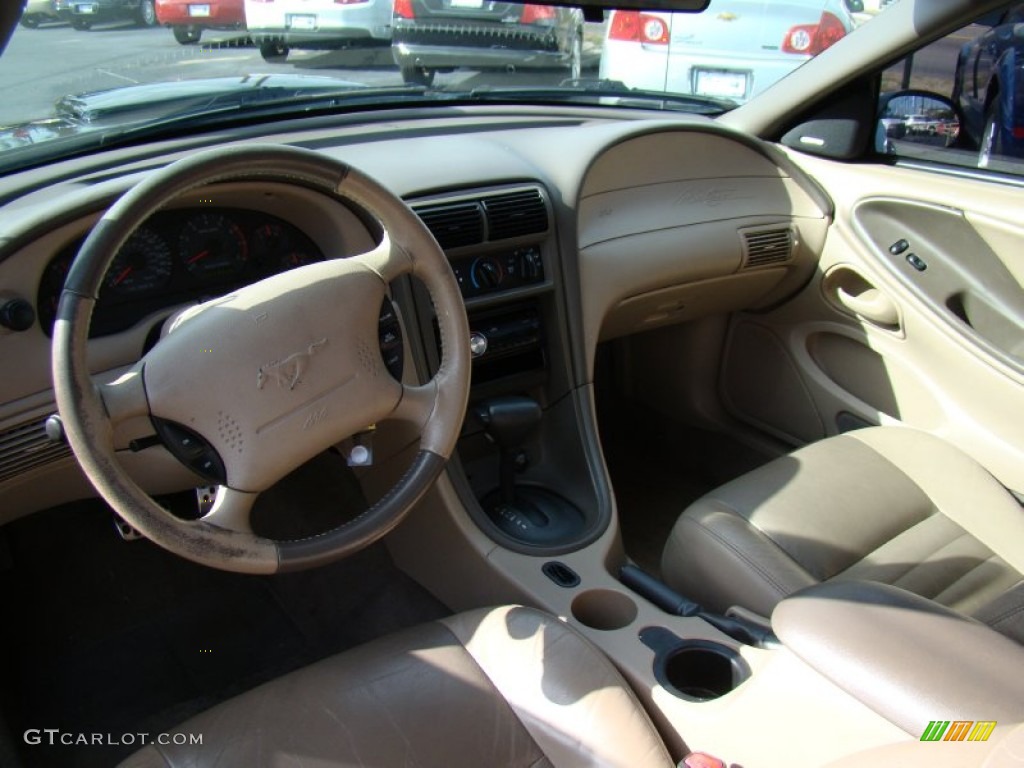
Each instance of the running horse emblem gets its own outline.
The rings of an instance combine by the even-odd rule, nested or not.
[[[257,388],[262,389],[268,380],[276,381],[279,387],[291,390],[300,382],[302,376],[308,368],[311,359],[320,346],[327,345],[328,339],[326,337],[312,343],[303,351],[294,353],[283,359],[269,363],[260,367],[257,373]]]

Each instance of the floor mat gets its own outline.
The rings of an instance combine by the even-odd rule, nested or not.
[[[25,746],[22,735],[26,729],[58,728],[68,734],[105,734],[159,733],[226,698],[313,661],[398,629],[449,614],[446,608],[395,567],[383,546],[378,544],[340,562],[311,571],[260,578],[221,572],[187,562],[143,540],[125,543],[115,533],[109,510],[101,502],[85,502],[37,514],[6,527],[13,567],[0,574],[0,592],[5,614],[3,685],[5,712],[24,765],[41,768],[89,768],[114,765],[139,745]]]
[[[712,489],[764,463],[768,457],[722,434],[674,423],[663,415],[638,404],[619,399],[611,400],[606,397],[599,401],[599,421],[602,444],[616,500],[626,552],[639,566],[652,575],[659,576],[661,552],[675,522],[688,505]]]

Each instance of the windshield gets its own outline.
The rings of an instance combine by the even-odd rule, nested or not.
[[[323,109],[356,108],[366,104],[458,99],[535,102],[600,103],[717,115],[750,99],[884,9],[888,0],[716,0],[701,14],[609,11],[600,23],[586,22],[580,9],[478,0],[30,0],[0,62],[0,168],[7,170],[70,151],[115,143],[118,137],[201,128],[205,122]]]

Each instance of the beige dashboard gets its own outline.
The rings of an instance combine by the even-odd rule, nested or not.
[[[821,200],[760,151],[726,136],[699,132],[669,132],[630,139],[607,150],[590,168],[580,193],[579,242],[584,321],[589,351],[596,342],[716,313],[764,306],[794,293],[810,276],[823,246],[830,218]]]
[[[428,198],[443,192],[466,193],[513,184],[539,185],[553,202],[557,239],[546,253],[546,287],[567,309],[547,335],[564,339],[555,362],[577,386],[589,380],[596,344],[601,340],[715,313],[767,305],[797,291],[813,271],[831,219],[828,199],[782,155],[700,118],[635,125],[623,121],[577,120],[519,125],[494,120],[492,130],[426,132],[411,143],[407,137],[360,143],[358,136],[316,137],[324,153],[360,167],[406,199]],[[24,333],[0,329],[0,351],[8,370],[0,380],[0,460],[1,524],[30,512],[92,494],[65,447],[47,444],[41,426],[55,410],[50,379],[49,338],[38,322]],[[0,294],[36,300],[48,263],[84,236],[108,205],[155,164],[153,160],[35,189],[3,207],[6,258],[0,261]],[[194,191],[169,208],[197,210],[209,205],[279,218],[307,237],[327,259],[368,251],[374,241],[373,225],[334,201],[298,186],[234,183]],[[90,341],[91,368],[99,375],[114,375],[140,358],[155,327],[184,305],[145,312],[129,327]],[[126,464],[135,466],[147,491],[158,494],[198,483],[168,455],[145,461],[126,451]],[[301,133],[274,139],[302,144],[313,138]],[[55,205],[69,212],[49,223]],[[408,335],[427,337],[419,328],[407,329]],[[405,323],[417,323],[414,312],[406,312]],[[170,151],[158,163],[175,159]]]

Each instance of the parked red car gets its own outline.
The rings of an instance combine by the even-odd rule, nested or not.
[[[155,0],[157,21],[162,25],[171,28],[176,40],[183,45],[196,43],[200,40],[203,29],[245,29],[244,0],[208,0],[204,2],[192,2],[188,0]]]

